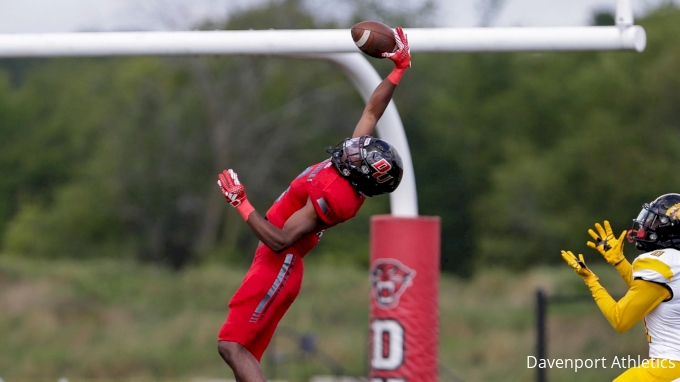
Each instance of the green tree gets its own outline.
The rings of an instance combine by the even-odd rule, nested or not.
[[[227,207],[215,185],[216,173],[230,166],[240,172],[251,199],[263,213],[294,176],[310,164],[325,159],[327,155],[324,149],[350,134],[361,113],[362,101],[337,69],[328,64],[303,60],[242,57],[180,59],[68,60],[56,61],[37,70],[24,84],[25,91],[48,110],[35,114],[36,133],[25,135],[29,144],[41,148],[33,159],[42,165],[55,165],[63,174],[53,184],[39,183],[46,197],[33,196],[20,203],[19,211],[5,235],[8,251],[39,256],[99,256],[103,253],[136,255],[139,259],[168,264],[178,269],[203,255],[227,252],[230,259],[248,263],[251,256],[242,254],[255,247],[256,242],[235,213],[225,213]],[[314,27],[313,18],[293,6],[298,2],[284,2],[247,12],[229,23],[226,28],[246,29],[260,25],[285,27],[292,25]],[[38,138],[51,131],[67,142],[59,145]],[[60,97],[42,98],[44,89],[60,89]],[[46,130],[37,121],[37,115],[43,115],[53,130]],[[47,161],[50,150],[66,158]],[[365,227],[347,226],[348,231],[365,231]],[[365,254],[353,254],[353,258],[365,258]]]
[[[45,60],[26,67],[5,64],[0,86],[0,234],[4,251],[33,256],[130,256],[178,268],[210,257],[247,264],[256,240],[224,202],[214,183],[217,172],[232,167],[240,174],[253,203],[262,213],[304,167],[326,158],[325,148],[350,134],[364,104],[339,70],[328,63],[273,57],[204,57],[200,58],[156,58]],[[607,217],[617,229],[626,229],[642,203],[677,188],[673,167],[677,155],[678,131],[680,11],[668,5],[641,20],[649,36],[645,53],[497,54],[414,54],[414,63],[395,96],[413,155],[421,214],[442,216],[442,269],[470,276],[477,267],[497,265],[521,269],[533,264],[559,262],[560,248],[584,249],[587,228]],[[389,213],[387,196],[370,199],[357,218],[326,233],[316,253],[329,253],[325,261],[347,261],[365,265],[368,259],[368,222],[371,214]],[[288,0],[245,11],[213,29],[326,28],[336,24],[320,21],[296,0]],[[402,16],[385,6],[374,13],[390,23]],[[370,60],[383,76],[391,69],[388,61]]]
[[[641,55],[608,53],[571,55],[567,58],[547,55],[540,59],[543,63],[517,77],[521,79],[503,97],[504,106],[493,109],[507,121],[522,117],[516,111],[526,110],[530,119],[523,126],[527,131],[510,140],[503,146],[504,161],[491,168],[491,183],[488,191],[475,202],[478,258],[480,266],[501,265],[523,270],[528,264],[559,262],[559,249],[568,248],[582,252],[589,237],[586,232],[595,222],[610,219],[618,231],[629,228],[641,205],[666,192],[677,192],[680,183],[673,175],[673,165],[679,158],[677,147],[679,139],[677,101],[680,95],[677,70],[679,51],[675,43],[680,37],[677,20],[680,14],[676,8],[663,8],[641,22],[649,32],[648,50]]]

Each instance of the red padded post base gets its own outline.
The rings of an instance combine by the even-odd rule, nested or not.
[[[438,380],[438,318],[439,314],[438,299],[440,264],[440,217],[425,217],[405,218],[388,215],[380,215],[371,217],[370,272],[371,286],[370,329],[369,344],[370,382],[430,382]]]

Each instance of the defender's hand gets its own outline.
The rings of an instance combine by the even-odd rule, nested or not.
[[[397,45],[397,51],[390,53],[386,52],[381,54],[383,57],[391,59],[395,64],[396,69],[405,69],[411,67],[411,60],[410,50],[407,37],[402,28],[400,27],[396,27],[394,32]]]
[[[244,187],[238,179],[238,175],[231,169],[222,171],[224,172],[218,175],[218,184],[227,201],[234,207],[239,207],[243,201],[247,199]]]
[[[615,237],[609,221],[605,220],[604,223],[604,227],[597,222],[595,226],[597,233],[590,228],[588,232],[595,242],[588,241],[586,246],[597,250],[606,260],[610,264],[615,266],[622,262],[625,258],[623,253],[624,241],[627,231],[623,231],[619,238]]]
[[[571,251],[566,251],[562,250],[561,253],[564,260],[568,265],[574,269],[574,271],[586,281],[593,278],[597,279],[597,277],[586,265],[582,254],[579,254],[578,260],[576,257]]]

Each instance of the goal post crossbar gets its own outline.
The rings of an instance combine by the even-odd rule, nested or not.
[[[90,56],[181,55],[265,54],[348,53],[357,52],[357,48],[353,42],[347,29],[295,30],[236,30],[157,32],[99,32],[20,34],[0,34],[0,57],[67,57]],[[626,27],[611,26],[593,27],[555,27],[539,28],[535,27],[493,28],[405,28],[412,52],[533,52],[556,51],[609,51],[616,50],[643,51],[646,45],[646,35],[643,27],[634,25]]]

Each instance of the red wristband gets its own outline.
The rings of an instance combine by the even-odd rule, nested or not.
[[[399,84],[400,80],[404,73],[405,73],[406,69],[400,69],[395,67],[392,71],[387,77],[388,80],[394,84],[397,85]]]
[[[247,221],[250,214],[255,210],[253,206],[251,205],[247,199],[243,200],[241,204],[240,204],[236,207],[238,211],[241,215],[244,221]]]

